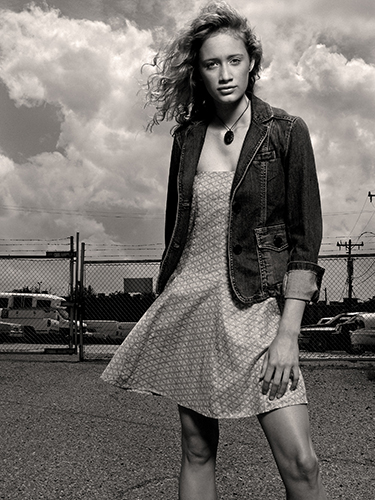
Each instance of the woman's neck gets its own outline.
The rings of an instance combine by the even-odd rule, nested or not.
[[[221,123],[225,123],[229,128],[239,119],[238,125],[244,123],[248,124],[249,119],[248,117],[247,108],[250,107],[249,99],[244,95],[240,100],[235,103],[223,104],[215,103],[215,110],[216,118],[218,118]],[[240,115],[243,114],[243,116]]]

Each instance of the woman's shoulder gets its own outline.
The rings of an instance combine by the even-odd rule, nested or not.
[[[304,123],[303,119],[296,115],[292,114],[288,112],[284,109],[280,107],[274,106],[265,101],[257,96],[253,95],[252,98],[252,102],[254,113],[255,113],[266,119],[271,119],[282,120],[293,123],[296,122]]]
[[[183,144],[186,139],[190,134],[199,133],[208,125],[201,121],[189,121],[182,124],[177,124],[172,130],[172,135],[175,140],[181,145]]]

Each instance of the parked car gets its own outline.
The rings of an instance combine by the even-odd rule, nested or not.
[[[86,335],[85,333],[84,338],[87,342],[100,343],[120,344],[125,339],[136,323],[134,322],[120,322],[113,320],[91,320],[89,319],[84,321],[87,323]]]
[[[352,313],[342,313],[330,318],[321,318],[316,325],[306,325],[301,327],[299,338],[299,344],[301,348],[309,351],[322,352],[329,350],[346,350],[348,353],[352,351],[351,347],[350,332],[358,327],[355,318],[362,313],[354,312]]]
[[[351,348],[353,353],[361,354],[366,351],[375,351],[375,313],[360,313],[355,319],[357,325],[356,329],[351,331],[350,334]]]
[[[1,341],[12,342],[16,342],[25,338],[25,332],[23,324],[9,323],[1,321],[0,324],[0,337]]]

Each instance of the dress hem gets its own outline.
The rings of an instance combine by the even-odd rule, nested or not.
[[[244,412],[233,414],[221,413],[223,414],[216,414],[209,412],[204,412],[200,409],[198,409],[193,405],[179,402],[172,396],[162,392],[159,392],[148,389],[125,386],[115,381],[104,378],[102,375],[100,378],[105,382],[128,392],[133,392],[141,395],[163,397],[182,407],[187,408],[203,416],[220,420],[225,419],[235,419],[248,418],[264,414],[278,409],[300,405],[308,405],[307,397],[304,401],[298,401],[294,402],[290,401],[284,404],[280,404],[265,411],[253,412],[248,413]],[[282,398],[276,401],[282,403]]]

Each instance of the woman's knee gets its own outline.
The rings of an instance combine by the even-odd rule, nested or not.
[[[216,459],[216,449],[211,446],[206,442],[200,438],[183,436],[182,441],[182,449],[184,457],[189,461],[187,462],[198,465],[203,465],[212,460]]]
[[[304,449],[304,451],[296,455],[293,460],[289,465],[288,469],[290,474],[295,480],[302,481],[309,483],[315,483],[319,475],[319,466],[317,457],[313,451],[307,453]]]
[[[183,454],[190,463],[199,464],[204,464],[211,460],[216,458],[219,435],[218,424],[217,420],[206,417],[185,408],[180,408],[180,413],[182,433],[182,448]]]

